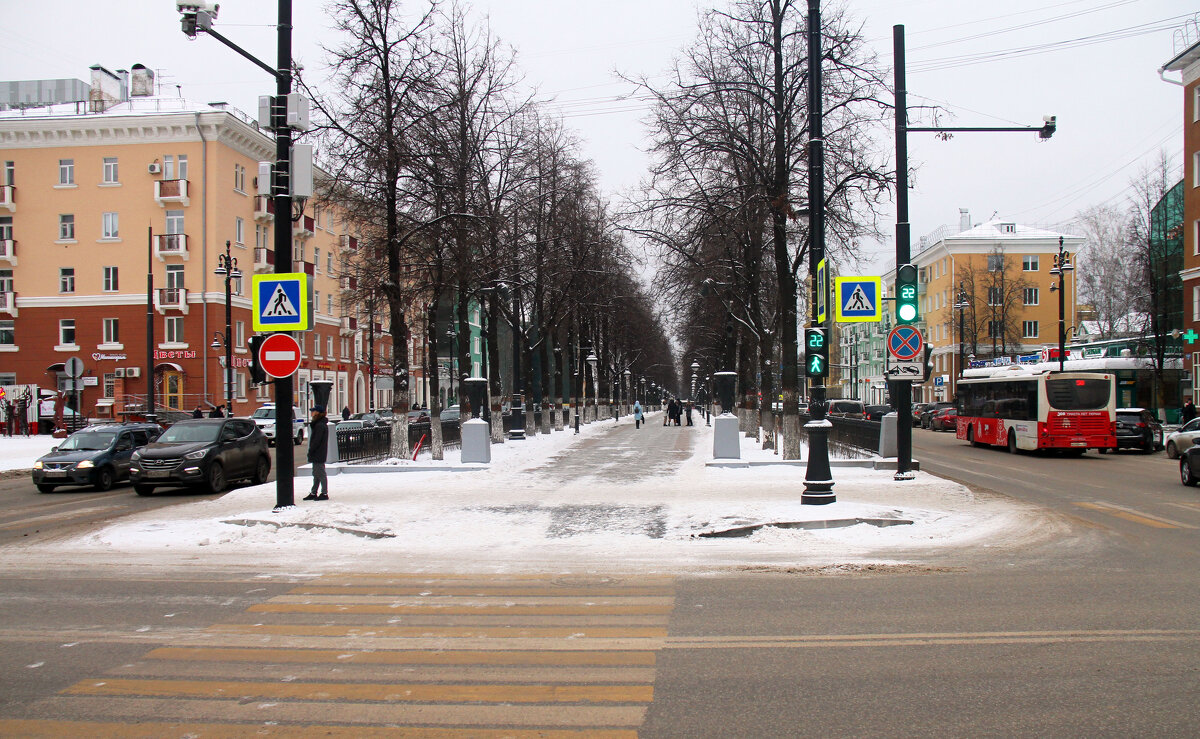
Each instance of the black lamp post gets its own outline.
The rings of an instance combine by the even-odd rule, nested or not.
[[[593,381],[593,390],[596,397],[597,409],[598,411],[598,378],[597,371],[598,358],[594,351],[591,351],[586,359],[587,364],[590,368]],[[585,371],[583,387],[584,391],[584,413],[587,413],[586,395],[587,385],[587,376]],[[597,416],[594,415],[593,420],[597,420]]]
[[[225,244],[225,254],[218,254],[218,265],[214,270],[214,274],[224,278],[225,301],[225,331],[222,337],[225,350],[224,375],[226,410],[226,415],[232,415],[232,388],[233,382],[231,316],[231,284],[233,280],[242,278],[242,274],[237,266],[237,259],[230,256],[231,243],[228,239]],[[210,348],[217,349],[221,347],[215,336]]]
[[[1070,261],[1070,254],[1064,250],[1064,238],[1060,235],[1058,252],[1054,257],[1054,265],[1048,274],[1058,277],[1058,283],[1049,285],[1051,292],[1058,291],[1058,324],[1059,366],[1060,372],[1064,370],[1066,335],[1065,312],[1065,277],[1067,272],[1073,271],[1074,267]]]
[[[955,382],[954,390],[956,395],[957,391],[958,378],[962,377],[966,367],[964,362],[965,354],[965,311],[970,305],[968,298],[962,283],[960,282],[957,298],[952,308],[958,310],[959,316],[959,370]]]

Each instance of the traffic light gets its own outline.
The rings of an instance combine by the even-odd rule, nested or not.
[[[828,376],[829,362],[829,352],[826,329],[822,328],[805,328],[804,332],[805,348],[805,376],[812,378],[822,378]]]
[[[896,316],[898,324],[912,324],[917,322],[919,318],[918,295],[918,271],[916,266],[912,264],[903,264],[898,267],[896,285]]]
[[[251,357],[251,363],[249,368],[250,384],[261,384],[267,382],[267,376],[260,363],[260,347],[267,337],[256,333],[250,337],[249,342]]]

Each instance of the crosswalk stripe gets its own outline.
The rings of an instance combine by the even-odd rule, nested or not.
[[[478,606],[399,606],[381,605],[290,603],[267,602],[251,606],[247,611],[257,613],[349,613],[372,614],[431,614],[462,615],[501,614],[524,615],[538,614],[545,615],[587,615],[598,612],[613,615],[669,614],[671,610],[671,605],[652,605],[642,606],[632,605],[596,607],[584,605],[574,606],[524,606],[520,605]]]
[[[519,606],[585,606],[595,610],[605,610],[611,606],[628,606],[636,603],[645,606],[669,606],[674,601],[672,597],[632,596],[551,596],[547,597],[517,596],[504,593],[495,595],[475,596],[460,596],[450,595],[425,597],[417,596],[412,597],[380,595],[282,595],[271,598],[267,603],[284,604],[321,604],[386,605],[390,607],[403,607],[420,606],[435,607],[452,604],[459,607],[490,606],[498,605],[508,608]]]
[[[218,624],[206,630],[215,633],[264,634],[293,636],[354,637],[378,637],[503,638],[560,638],[583,639],[608,638],[666,638],[667,632],[665,627],[603,626],[578,627],[574,626],[557,627],[459,626],[365,626],[266,624]]]
[[[0,735],[25,737],[29,739],[60,739],[64,737],[87,737],[91,739],[160,739],[167,736],[193,736],[208,739],[241,739],[249,737],[285,737],[291,739],[391,739],[402,736],[406,739],[525,739],[636,739],[638,732],[630,730],[571,730],[567,729],[539,730],[486,729],[474,727],[468,729],[431,727],[387,727],[316,725],[300,726],[294,725],[139,722],[135,724],[109,722],[17,719],[0,721]]]
[[[1075,502],[1076,506],[1104,513],[1119,518],[1155,528],[1171,529],[1178,528],[1193,529],[1197,527],[1172,520],[1140,512],[1123,506],[1102,502]]]
[[[483,684],[507,683],[526,684],[652,684],[656,673],[653,666],[541,665],[406,665],[398,671],[396,665],[378,664],[355,664],[352,669],[323,663],[218,662],[191,662],[184,664],[169,660],[147,660],[129,663],[110,670],[113,676],[149,678],[154,677],[177,678],[186,670],[187,676],[199,679],[259,680],[265,675],[276,675],[281,679],[315,681],[335,679],[348,682],[384,682],[396,680],[399,674],[408,682],[467,682]]]
[[[673,597],[673,593],[658,587],[615,587],[605,586],[601,588],[565,587],[560,588],[546,587],[525,587],[521,588],[477,585],[469,586],[448,586],[444,585],[428,586],[417,585],[401,587],[391,586],[322,586],[297,587],[289,591],[289,595],[330,595],[347,596],[360,595],[393,596],[460,597],[464,596],[487,597],[532,597],[537,596],[552,597],[582,596],[591,600],[598,597],[609,598],[618,596],[625,597]]]
[[[416,664],[453,665],[480,664],[503,665],[587,665],[610,666],[614,665],[643,666],[655,665],[654,651],[485,651],[481,650],[409,651],[369,651],[317,649],[166,647],[161,647],[150,651],[145,657],[149,659],[159,659],[238,662],[244,661],[287,663],[378,664],[405,665]]]

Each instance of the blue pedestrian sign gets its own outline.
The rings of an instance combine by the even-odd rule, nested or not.
[[[252,278],[252,307],[253,330],[261,332],[301,331],[310,329],[309,290],[308,275],[304,273],[279,273],[275,274],[255,274]]]
[[[834,303],[836,322],[878,322],[882,320],[882,302],[880,298],[882,291],[882,281],[880,277],[858,276],[854,277],[838,277],[835,282],[836,286]]]

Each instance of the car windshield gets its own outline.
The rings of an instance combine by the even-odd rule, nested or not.
[[[93,451],[107,449],[111,444],[116,435],[114,432],[94,432],[79,432],[68,437],[59,447],[58,451]]]
[[[157,441],[165,443],[180,443],[211,442],[216,440],[221,428],[221,424],[178,424],[171,427],[161,435]]]
[[[275,419],[275,408],[259,408],[253,413],[252,418],[260,419]]]

